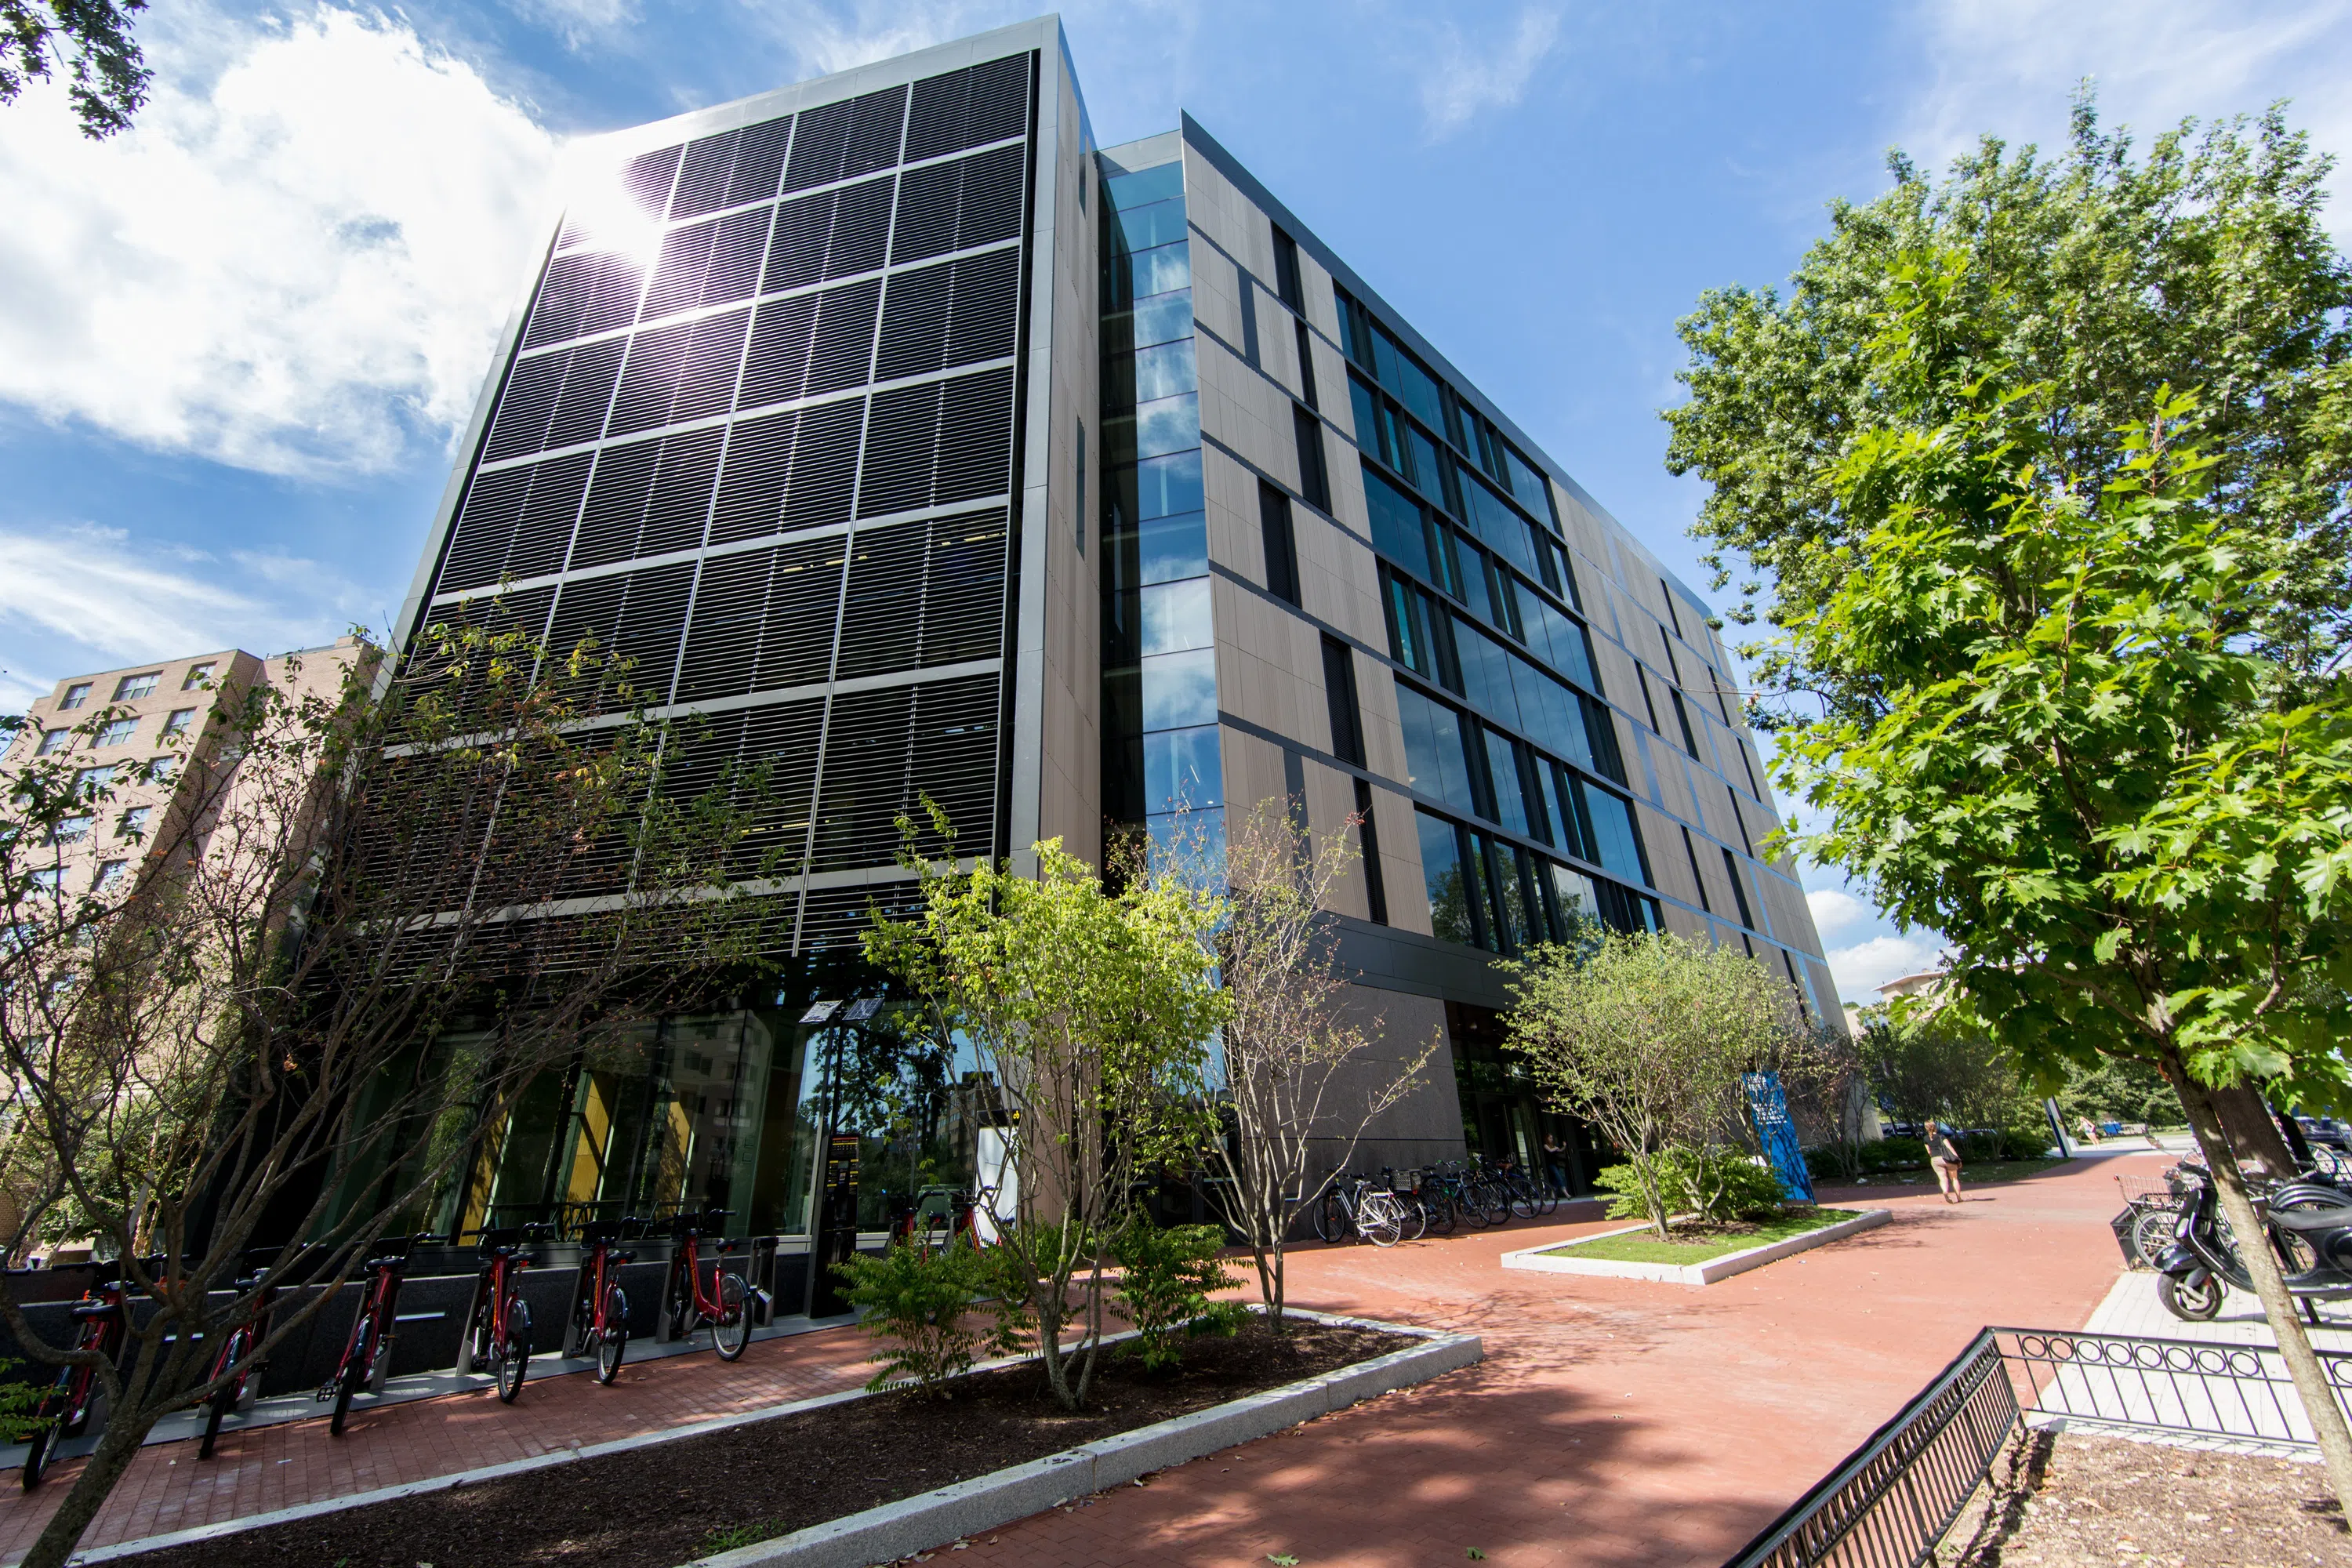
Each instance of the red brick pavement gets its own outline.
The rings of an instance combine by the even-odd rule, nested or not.
[[[1913,1189],[1866,1188],[1829,1196],[1893,1207],[1891,1225],[1706,1289],[1501,1270],[1499,1253],[1602,1227],[1597,1225],[1510,1228],[1377,1252],[1364,1246],[1306,1249],[1293,1263],[1291,1298],[1304,1305],[1480,1332],[1488,1359],[1480,1365],[1003,1529],[953,1558],[958,1567],[1076,1568],[1262,1564],[1280,1553],[1306,1567],[1391,1568],[1464,1563],[1474,1547],[1496,1565],[1717,1565],[1889,1416],[1987,1323],[2079,1327],[2113,1281],[2120,1261],[2105,1220],[2119,1205],[2106,1161],[1987,1190],[1958,1208]]]
[[[1987,1322],[2078,1326],[2111,1283],[2118,1260],[2104,1221],[2117,1205],[2107,1162],[1995,1189],[1957,1210],[1911,1188],[1828,1195],[1895,1207],[1893,1225],[1705,1289],[1501,1270],[1500,1252],[1599,1229],[1597,1224],[1512,1227],[1391,1248],[1310,1247],[1293,1256],[1291,1297],[1297,1304],[1481,1332],[1486,1363],[1006,1529],[956,1557],[957,1565],[1254,1564],[1282,1552],[1307,1565],[1459,1563],[1475,1546],[1498,1564],[1716,1564],[1895,1409]],[[314,1420],[224,1436],[216,1461],[196,1461],[193,1441],[147,1447],[83,1543],[97,1546],[830,1393],[864,1381],[866,1341],[844,1329],[761,1342],[732,1367],[698,1354],[631,1365],[611,1389],[577,1375],[532,1382],[511,1409],[484,1393],[356,1412],[342,1440]],[[0,1563],[18,1557],[79,1469],[75,1460],[32,1496],[0,1489]]]
[[[515,1406],[501,1406],[488,1391],[375,1408],[356,1405],[342,1438],[330,1436],[323,1418],[223,1434],[214,1460],[198,1461],[194,1441],[153,1444],[142,1451],[81,1544],[95,1547],[357,1492],[437,1477],[839,1391],[861,1384],[872,1371],[863,1361],[872,1342],[853,1328],[757,1342],[732,1365],[705,1352],[629,1364],[609,1388],[581,1373],[530,1381]],[[0,1478],[0,1563],[18,1560],[79,1472],[81,1460],[61,1462],[33,1495],[18,1490],[13,1471]]]

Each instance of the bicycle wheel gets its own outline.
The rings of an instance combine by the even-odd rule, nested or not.
[[[1486,1214],[1467,1187],[1458,1187],[1447,1193],[1448,1202],[1455,1215],[1474,1229],[1485,1229],[1489,1222]]]
[[[494,1376],[499,1400],[506,1404],[513,1404],[521,1391],[530,1353],[530,1324],[520,1302],[512,1305],[505,1342],[494,1351]]]
[[[372,1356],[373,1324],[363,1317],[355,1328],[354,1334],[338,1374],[330,1421],[330,1433],[340,1436],[343,1433],[352,1399],[365,1379]]]
[[[605,1325],[595,1347],[597,1363],[596,1382],[608,1386],[614,1381],[623,1363],[627,1338],[627,1309],[625,1296],[618,1286],[608,1287],[604,1308]]]
[[[1392,1247],[1402,1238],[1403,1220],[1400,1205],[1391,1194],[1374,1192],[1366,1194],[1360,1204],[1357,1219],[1360,1232],[1378,1247]]]
[[[1522,1219],[1532,1219],[1539,1214],[1540,1206],[1533,1188],[1522,1178],[1514,1178],[1508,1184],[1508,1198],[1513,1215]]]
[[[1314,1228],[1318,1238],[1327,1243],[1335,1243],[1353,1234],[1354,1227],[1348,1215],[1342,1199],[1336,1191],[1327,1191],[1314,1207]]]
[[[29,1491],[37,1488],[44,1477],[55,1435],[55,1425],[49,1422],[36,1429],[29,1438],[20,1478],[23,1490]]]
[[[1420,1240],[1426,1233],[1428,1223],[1426,1212],[1418,1198],[1409,1194],[1397,1194],[1392,1195],[1399,1211],[1402,1240]]]
[[[1440,1235],[1451,1235],[1456,1226],[1456,1212],[1449,1198],[1441,1191],[1432,1191],[1422,1195],[1420,1201],[1426,1218],[1427,1229]]]
[[[209,1400],[205,1428],[200,1442],[199,1458],[207,1459],[214,1457],[218,1434],[226,1415],[236,1405],[240,1378],[232,1378],[216,1390]],[[247,1352],[247,1331],[240,1329],[232,1337],[222,1363],[224,1367],[234,1365]]]
[[[2179,1215],[2170,1209],[2155,1208],[2145,1210],[2135,1219],[2129,1234],[2133,1251],[2139,1262],[2152,1268],[2173,1242]]]
[[[722,1361],[732,1362],[740,1357],[748,1344],[751,1326],[745,1287],[740,1277],[720,1269],[716,1281],[719,1308],[719,1315],[712,1321],[713,1347]]]

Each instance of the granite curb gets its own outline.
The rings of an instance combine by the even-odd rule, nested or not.
[[[1864,1209],[1849,1219],[1775,1242],[1727,1254],[1692,1266],[1549,1256],[1570,1243],[1555,1243],[1503,1253],[1499,1261],[1504,1268],[1674,1283],[1695,1287],[1706,1285],[1890,1222],[1892,1210]],[[1638,1232],[1647,1226],[1634,1226],[1599,1234],[1611,1236]]]

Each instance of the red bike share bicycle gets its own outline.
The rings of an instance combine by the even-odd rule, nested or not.
[[[703,1237],[720,1236],[729,1210],[710,1209],[698,1215],[679,1215],[673,1222],[673,1234],[677,1241],[663,1297],[667,1319],[676,1338],[687,1337],[707,1323],[711,1330],[713,1348],[723,1361],[737,1361],[747,1347],[751,1325],[748,1294],[742,1278],[725,1270],[722,1259],[743,1245],[739,1239],[716,1240],[711,1264],[712,1284],[708,1293],[703,1288],[699,1243]]]
[[[524,1247],[552,1238],[556,1226],[546,1223],[515,1227],[485,1228],[477,1232],[480,1271],[472,1318],[463,1337],[468,1354],[459,1372],[488,1368],[501,1402],[512,1404],[521,1391],[531,1350],[531,1326],[529,1309],[519,1294],[521,1276],[531,1261]]]
[[[251,1272],[235,1280],[232,1289],[238,1294],[259,1291],[249,1311],[226,1339],[211,1367],[210,1379],[220,1380],[207,1404],[207,1417],[197,1457],[205,1459],[213,1458],[221,1426],[228,1413],[250,1409],[258,1390],[266,1363],[250,1363],[253,1349],[268,1332],[269,1317],[278,1289],[269,1268],[278,1259],[278,1248],[265,1248],[247,1254]]]
[[[368,1279],[338,1367],[315,1395],[319,1401],[332,1401],[330,1433],[343,1433],[351,1400],[362,1389],[381,1394],[388,1372],[399,1289],[413,1247],[448,1244],[454,1237],[421,1232],[414,1236],[378,1238],[364,1267]]]
[[[566,1356],[594,1355],[598,1384],[612,1384],[622,1364],[628,1335],[628,1308],[625,1295],[616,1279],[620,1268],[635,1261],[635,1254],[616,1247],[627,1226],[644,1227],[644,1220],[626,1219],[592,1223],[583,1227],[580,1237],[583,1251],[577,1278]]]
[[[93,1279],[81,1301],[71,1310],[78,1325],[75,1351],[91,1353],[91,1360],[60,1368],[55,1383],[32,1414],[39,1423],[30,1437],[21,1473],[21,1487],[28,1491],[39,1485],[58,1438],[79,1436],[87,1428],[100,1389],[96,1361],[118,1361],[127,1338],[126,1287],[121,1262],[114,1260],[91,1264]],[[161,1258],[147,1260],[151,1274],[163,1264]]]

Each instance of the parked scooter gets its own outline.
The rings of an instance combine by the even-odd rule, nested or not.
[[[2265,1221],[2266,1237],[2279,1258],[2289,1293],[2310,1311],[2312,1302],[2352,1299],[2352,1195],[2332,1185],[2306,1179],[2286,1184],[2257,1200]],[[2218,1314],[2230,1287],[2251,1292],[2254,1287],[2220,1211],[2217,1189],[2204,1172],[2184,1165],[2179,1174],[2185,1192],[2173,1245],[2157,1260],[2159,1299],[2168,1312],[2185,1321],[2208,1321]]]

